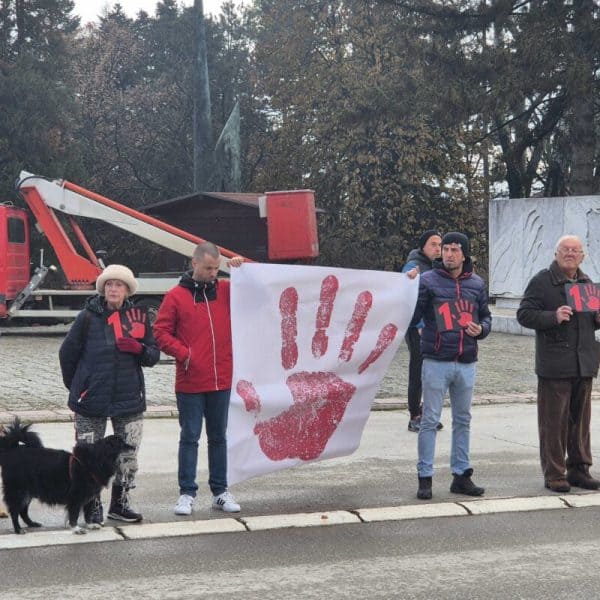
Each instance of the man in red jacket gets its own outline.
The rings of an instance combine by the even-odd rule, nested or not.
[[[230,305],[230,286],[228,280],[217,280],[221,256],[218,248],[212,243],[206,242],[197,246],[192,257],[192,270],[183,275],[178,285],[165,295],[154,325],[154,334],[161,351],[176,358],[176,375],[175,390],[179,415],[180,433],[178,456],[178,478],[180,497],[174,509],[175,515],[190,515],[198,488],[196,481],[198,446],[204,417],[208,442],[209,486],[213,496],[212,507],[227,512],[240,512],[240,507],[227,488],[227,450],[226,433],[232,376],[232,351]],[[244,258],[234,257],[229,262],[230,266],[240,266]]]

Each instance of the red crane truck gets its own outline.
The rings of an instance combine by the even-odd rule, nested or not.
[[[187,257],[191,256],[195,246],[205,240],[197,236],[64,180],[52,180],[22,171],[16,187],[35,217],[38,228],[44,235],[54,250],[66,281],[65,289],[44,289],[42,285],[48,273],[57,267],[43,265],[43,257],[31,275],[29,212],[8,202],[0,204],[0,320],[14,317],[33,318],[72,319],[81,310],[85,297],[93,293],[95,281],[104,266],[102,259],[97,256],[76,219],[80,217],[96,219],[115,226]],[[299,199],[303,204],[304,210],[294,212],[294,219],[299,214],[305,215],[306,223],[292,223],[291,231],[310,231],[302,249],[287,231],[277,237],[284,244],[292,244],[287,258],[312,258],[318,255],[314,196],[311,190],[296,190],[288,192],[266,192],[264,203],[270,240],[272,231],[278,224],[269,222],[269,210],[276,215]],[[163,296],[178,280],[165,274],[138,275],[139,289],[134,301],[153,312],[157,310]],[[79,253],[57,216],[56,211],[66,214],[71,232],[84,254]],[[237,253],[221,247],[222,271],[228,272],[226,260]]]

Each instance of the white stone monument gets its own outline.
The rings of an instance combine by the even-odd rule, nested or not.
[[[493,327],[495,331],[532,334],[531,330],[523,330],[516,321],[515,313],[527,284],[531,277],[540,270],[548,267],[553,260],[556,242],[562,235],[573,234],[581,238],[586,256],[581,266],[582,270],[595,282],[600,282],[600,196],[578,196],[576,197],[528,198],[513,199],[499,198],[491,200],[489,210],[489,256],[490,296],[496,299]]]

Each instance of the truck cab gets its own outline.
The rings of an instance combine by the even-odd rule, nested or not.
[[[27,284],[30,278],[30,246],[28,216],[25,210],[15,207],[10,203],[0,204],[0,318],[6,317],[7,302],[12,301]]]

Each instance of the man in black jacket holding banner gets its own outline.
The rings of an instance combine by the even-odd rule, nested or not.
[[[408,431],[419,433],[422,410],[422,391],[421,374],[422,368],[421,343],[421,330],[424,324],[421,322],[408,328],[405,335],[405,339],[409,352],[409,371],[407,395],[410,418],[408,425]],[[432,262],[441,257],[441,246],[442,236],[435,230],[427,230],[419,237],[419,247],[412,250],[408,255],[407,262],[401,271],[406,273],[417,266],[421,275],[432,269]],[[443,429],[441,421],[437,427]]]

